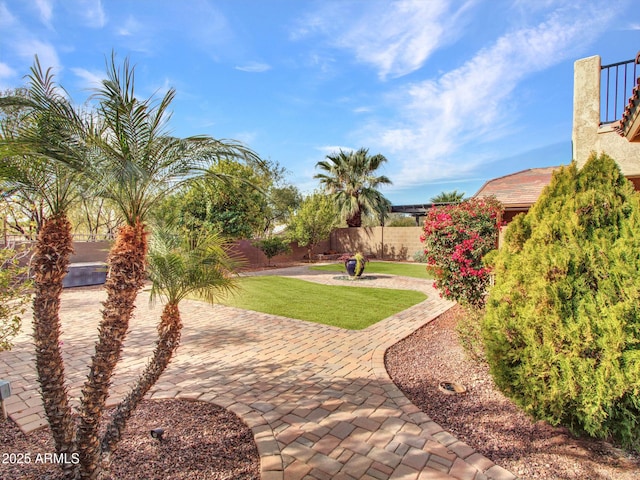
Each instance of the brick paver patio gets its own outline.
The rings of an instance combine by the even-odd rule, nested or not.
[[[338,328],[193,301],[185,301],[181,306],[184,328],[181,345],[176,357],[150,393],[151,398],[180,398],[214,402],[236,412],[252,429],[261,456],[262,480],[301,479],[458,479],[462,480],[511,479],[515,477],[445,431],[410,402],[388,377],[384,365],[384,353],[387,348],[447,310],[453,304],[439,298],[430,281],[382,275],[371,281],[351,282],[335,279],[336,274],[310,271],[304,266],[256,274],[279,274],[329,284],[345,284],[372,287],[416,289],[428,294],[428,300],[361,331],[346,331]],[[72,395],[78,395],[86,374],[95,339],[101,301],[105,296],[100,289],[66,290],[63,295],[63,349],[69,386]],[[7,412],[23,431],[28,432],[46,425],[36,383],[29,319],[27,319],[12,351],[0,353],[0,379],[10,379],[13,393],[6,403]],[[160,304],[150,308],[147,294],[142,294],[113,384],[110,402],[115,403],[127,392],[152,350]]]

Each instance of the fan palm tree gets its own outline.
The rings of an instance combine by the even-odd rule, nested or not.
[[[96,189],[100,195],[113,201],[120,209],[125,222],[118,232],[107,260],[108,278],[105,287],[107,294],[103,307],[98,339],[87,379],[82,389],[77,438],[79,453],[79,470],[81,478],[94,478],[99,475],[103,455],[98,430],[113,373],[120,356],[137,295],[145,279],[146,272],[147,238],[146,220],[153,205],[173,189],[177,188],[214,161],[223,158],[240,158],[256,161],[257,157],[252,151],[233,141],[219,141],[207,136],[196,136],[183,139],[168,135],[166,129],[170,116],[169,107],[176,93],[172,88],[156,103],[153,98],[139,101],[134,92],[134,70],[125,59],[122,68],[117,67],[113,54],[105,78],[96,94],[99,103],[97,113],[103,125],[90,134],[90,142],[95,149],[90,177],[96,181]]]
[[[126,422],[144,396],[155,383],[168,365],[179,344],[182,326],[179,308],[179,303],[189,295],[195,295],[201,299],[212,303],[223,294],[227,293],[236,287],[234,272],[241,266],[240,262],[228,255],[226,242],[217,235],[209,233],[197,233],[182,236],[166,230],[153,232],[150,243],[147,272],[152,283],[151,302],[160,297],[166,300],[158,327],[158,340],[151,359],[132,390],[117,408],[102,440],[102,454],[110,453],[119,439]]]
[[[0,175],[3,192],[22,194],[25,198],[36,199],[45,206],[38,230],[31,266],[34,283],[33,316],[34,340],[36,352],[36,368],[45,411],[53,434],[57,452],[70,453],[74,451],[74,422],[65,383],[64,366],[60,349],[60,327],[59,310],[63,279],[67,271],[70,255],[73,251],[71,229],[67,213],[77,193],[76,188],[86,151],[79,128],[82,122],[62,89],[55,84],[50,69],[43,73],[37,57],[29,77],[29,89],[0,99],[0,106],[13,109],[14,115],[6,115],[3,120],[0,144]]]
[[[360,150],[347,152],[341,150],[336,154],[327,155],[325,160],[315,164],[324,172],[315,175],[326,191],[333,195],[334,200],[338,206],[342,218],[349,227],[360,227],[362,223],[362,216],[372,214],[378,215],[387,200],[378,190],[379,186],[393,183],[385,176],[376,176],[375,171],[387,160],[382,154],[368,155],[368,149],[360,148]]]
[[[433,197],[429,200],[433,203],[457,203],[461,202],[464,198],[465,193],[463,192],[460,193],[456,191],[458,190],[454,190],[449,192],[443,192]]]

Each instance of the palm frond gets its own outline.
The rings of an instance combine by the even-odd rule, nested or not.
[[[388,160],[381,154],[369,156],[367,148],[360,148],[359,150],[346,152],[342,149],[326,156],[326,160],[320,161],[315,166],[323,171],[313,177],[318,179],[325,191],[333,195],[334,200],[338,206],[343,220],[348,220],[364,215],[385,211],[389,202],[377,189],[382,185],[388,185],[392,183],[390,179],[383,175],[377,176],[373,173]]]
[[[75,199],[76,191],[74,186],[82,172],[85,156],[85,147],[83,132],[83,117],[72,105],[65,91],[55,83],[51,69],[43,70],[36,55],[35,61],[28,76],[29,82],[28,88],[16,94],[2,98],[2,106],[16,108],[19,114],[3,119],[0,146],[2,157],[1,174],[5,181],[13,184],[15,188],[43,199],[52,213],[65,211]]]
[[[242,265],[241,261],[228,253],[228,243],[217,235],[208,233],[181,235],[169,230],[158,229],[153,232],[148,257],[148,271],[152,284],[151,297],[152,301],[161,296],[166,298],[168,302],[176,304],[189,295],[194,294],[206,301],[212,302],[236,288],[236,272]]]
[[[135,70],[127,58],[119,68],[113,54],[107,69],[107,77],[94,96],[99,102],[98,110],[103,122],[102,128],[93,133],[91,141],[99,153],[94,164],[92,177],[100,180],[99,190],[119,206],[128,223],[133,223],[139,219],[144,220],[152,207],[157,201],[195,176],[203,175],[216,160],[231,158],[257,163],[262,162],[256,153],[238,142],[230,140],[217,140],[207,136],[194,136],[186,138],[177,138],[168,134],[167,128],[171,113],[168,109],[175,97],[175,92],[172,88],[157,102],[154,97],[143,100],[136,98],[134,89]]]

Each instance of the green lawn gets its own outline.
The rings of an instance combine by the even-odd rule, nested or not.
[[[365,267],[365,274],[369,273],[374,274],[390,274],[418,278],[428,279],[433,278],[426,272],[426,264],[420,263],[403,263],[383,262],[369,261]],[[309,267],[313,270],[333,271],[346,273],[343,263],[335,263],[335,264],[317,266]]]
[[[346,286],[329,286],[292,278],[274,276],[242,277],[239,282],[240,291],[220,302],[225,305],[319,323],[355,330],[363,329],[377,322],[426,299],[426,295],[416,291]]]

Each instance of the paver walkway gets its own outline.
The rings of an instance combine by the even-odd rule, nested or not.
[[[384,365],[384,353],[387,348],[448,309],[452,303],[441,299],[429,281],[379,274],[374,281],[353,282],[335,279],[336,273],[314,272],[303,266],[255,274],[276,274],[329,284],[345,284],[372,287],[416,289],[428,294],[428,300],[361,331],[348,331],[333,327],[232,308],[191,301],[181,304],[184,329],[178,354],[150,393],[151,398],[182,398],[213,402],[236,412],[252,429],[261,456],[262,480],[301,479],[459,479],[464,480],[511,479],[515,477],[445,431],[410,402],[388,377]],[[105,296],[100,289],[66,290],[63,295],[63,350],[71,395],[78,395],[86,374],[95,339],[100,305]],[[28,334],[22,333],[12,351],[0,353],[0,378],[11,380],[13,394],[5,404],[10,415],[26,433],[46,424],[36,384],[32,345]],[[160,305],[149,307],[147,294],[141,296],[121,360],[115,375],[110,402],[115,403],[126,393],[151,354]],[[22,331],[31,332],[28,318]]]

